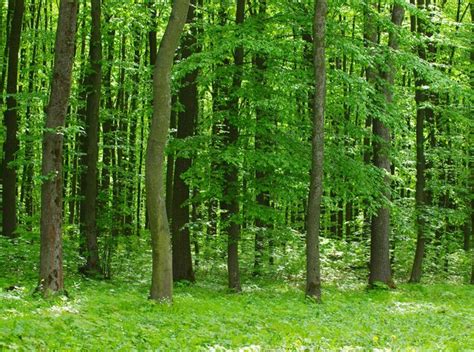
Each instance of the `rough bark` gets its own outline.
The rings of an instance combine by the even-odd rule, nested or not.
[[[195,282],[192,259],[190,234],[188,225],[190,218],[189,206],[187,203],[189,199],[190,191],[189,187],[183,179],[183,174],[191,167],[192,161],[190,157],[177,156],[174,169],[174,175],[172,203],[172,218],[171,225],[172,233],[173,277],[174,281],[185,280]],[[184,109],[178,113],[178,118],[177,139],[184,139],[190,137],[194,134],[195,124],[197,120],[198,114],[197,70],[187,73],[182,81],[182,86],[179,92],[179,99]],[[195,30],[191,30],[182,40],[181,56],[183,60],[192,55],[196,41]],[[195,15],[195,0],[191,0],[187,18],[187,23],[193,23]]]
[[[64,287],[62,260],[62,240],[61,233],[63,196],[62,167],[63,133],[69,98],[72,78],[72,69],[74,57],[74,44],[78,1],[62,0],[60,4],[55,46],[55,57],[49,103],[47,108],[46,127],[43,138],[42,165],[42,172],[43,182],[41,188],[41,237],[39,289],[45,295],[54,292],[62,291]]]
[[[100,272],[100,268],[97,237],[96,209],[97,189],[97,178],[99,115],[101,91],[101,81],[102,77],[101,70],[102,51],[101,36],[101,0],[91,0],[91,32],[89,57],[90,65],[86,80],[87,97],[86,118],[85,163],[86,169],[82,176],[85,178],[81,183],[84,187],[81,191],[83,198],[81,202],[81,234],[85,243],[86,264],[82,271],[87,274],[94,275]]]
[[[19,141],[17,136],[18,126],[18,109],[16,97],[18,86],[18,80],[19,52],[22,28],[23,15],[25,7],[24,0],[15,0],[14,7],[8,42],[8,67],[6,92],[8,95],[6,101],[7,107],[4,114],[4,123],[6,130],[6,136],[3,147],[4,158],[2,162],[2,207],[3,235],[11,238],[16,236],[15,232],[17,225],[17,176],[16,167],[11,164],[15,159],[19,146]]]
[[[390,210],[388,204],[383,204],[376,212],[372,218],[371,229],[371,250],[369,284],[371,285],[380,282],[393,287],[394,285],[392,278],[390,259]],[[374,165],[379,168],[384,174],[384,196],[388,201],[390,198],[390,179],[391,165],[389,157],[389,150],[391,143],[390,130],[379,118],[374,118],[373,125],[373,133],[375,138],[373,144]],[[393,95],[392,91],[394,83],[395,69],[392,60],[388,59],[388,71],[379,73],[384,81],[382,89],[385,99],[385,104],[390,105],[393,101]],[[403,20],[404,14],[404,9],[399,4],[395,4],[392,11],[392,23],[399,28]],[[389,35],[389,48],[393,50],[398,50],[398,34],[393,30]]]
[[[146,182],[147,202],[152,243],[152,280],[150,294],[150,299],[172,301],[173,282],[172,269],[171,242],[165,202],[165,191],[163,182],[164,160],[171,110],[171,90],[170,83],[174,54],[179,43],[179,39],[185,23],[189,6],[189,0],[174,0],[171,15],[159,48],[154,69],[153,86],[153,114],[147,148],[146,163],[146,173],[145,178]]]
[[[323,189],[324,134],[324,123],[326,92],[326,61],[325,47],[327,4],[326,0],[315,0],[313,24],[313,42],[314,52],[313,56],[315,87],[312,122],[313,126],[312,135],[312,150],[311,167],[310,186],[308,198],[307,214],[306,253],[306,296],[313,298],[320,302],[321,296],[320,252],[319,245],[319,241],[321,214],[321,205]]]

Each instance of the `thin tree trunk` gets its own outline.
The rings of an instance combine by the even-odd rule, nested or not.
[[[268,229],[269,225],[265,215],[257,215],[255,223],[256,227],[254,249],[255,253],[253,271],[253,276],[261,275],[265,233]],[[257,153],[264,153],[268,144],[266,135],[271,132],[267,130],[266,114],[263,108],[257,106],[256,114],[255,149]],[[266,171],[261,169],[266,166],[256,169],[256,184],[257,192],[256,201],[261,211],[265,213],[270,206],[270,196],[265,181],[268,176]],[[267,64],[265,55],[258,53],[255,58],[255,63],[257,75],[257,81],[262,90],[266,90],[265,73]],[[259,22],[264,23],[264,17],[266,14],[266,0],[259,0],[259,6],[258,13],[261,17]],[[263,32],[265,27],[258,29]]]
[[[154,70],[153,85],[153,116],[148,140],[146,160],[146,180],[147,202],[149,215],[152,244],[152,281],[150,293],[150,299],[171,301],[173,288],[172,261],[170,234],[166,211],[165,194],[163,179],[165,148],[167,140],[171,110],[171,90],[170,83],[174,54],[179,43],[179,39],[186,20],[190,0],[174,0],[171,15],[158,51]]]
[[[17,177],[16,166],[9,164],[15,160],[17,151],[19,150],[19,141],[17,136],[18,126],[18,108],[16,95],[18,88],[18,72],[19,60],[18,56],[19,52],[23,17],[25,7],[24,0],[16,0],[14,3],[14,8],[8,44],[8,68],[6,93],[8,94],[6,101],[7,108],[4,114],[4,123],[6,130],[6,136],[3,147],[4,158],[2,164],[2,189],[3,235],[12,238],[16,236],[17,218]]]
[[[155,29],[156,25],[156,11],[153,7],[153,0],[148,0],[147,4],[152,10],[151,24],[151,28],[148,34],[149,54],[150,66],[153,67],[156,61],[157,49],[157,34]],[[137,203],[137,230],[141,229],[140,228],[140,224],[142,196],[142,185],[141,185],[143,162],[144,150],[142,143],[140,148],[139,163],[139,170],[138,172],[140,176],[138,180]],[[141,116],[141,129],[140,133],[142,142],[144,140],[145,122],[144,117],[144,113]],[[149,227],[148,226],[148,213],[145,206],[145,228]],[[153,74],[151,78],[153,79]]]
[[[426,114],[426,109],[424,105],[428,98],[424,88],[426,84],[425,80],[420,73],[415,72],[415,99],[417,111],[416,114],[416,185],[415,196],[416,222],[417,238],[415,255],[409,282],[414,283],[420,282],[422,274],[422,269],[425,252],[425,208],[426,204],[425,175],[426,164],[424,148],[425,141],[424,132],[424,126]],[[419,17],[415,26],[417,32],[422,36],[424,32],[424,24]],[[426,59],[426,54],[424,46],[420,45],[418,49],[418,54],[421,60]],[[424,6],[424,0],[418,0],[417,5],[421,10]]]
[[[321,299],[321,284],[319,239],[321,215],[321,205],[323,190],[324,134],[324,123],[326,92],[326,59],[325,48],[327,4],[327,0],[316,0],[314,8],[313,28],[314,66],[315,91],[313,105],[312,155],[310,186],[308,198],[307,214],[306,253],[306,296],[313,298],[320,302]]]
[[[123,172],[124,168],[123,147],[123,141],[126,131],[123,127],[124,123],[124,115],[127,115],[125,92],[125,68],[120,66],[119,74],[117,96],[115,104],[116,117],[112,124],[112,131],[111,131],[115,138],[114,145],[115,150],[112,152],[114,165],[113,166],[112,203],[112,216],[113,220],[112,229],[112,235],[115,239],[122,232],[124,220],[124,209],[126,196],[126,192],[124,190],[125,176]],[[126,57],[126,35],[122,33],[120,47],[120,61],[125,63]]]
[[[0,93],[1,95],[0,102],[2,106],[4,103],[3,95],[5,86],[5,80],[7,72],[7,65],[9,53],[9,49],[11,24],[14,10],[15,6],[15,0],[8,0],[7,14],[5,24],[6,31],[5,40],[5,44],[3,53],[2,64],[2,70],[0,80]]]
[[[86,179],[80,183],[86,187],[80,191],[84,197],[81,206],[81,232],[86,244],[86,262],[83,272],[92,275],[96,275],[101,271],[100,267],[97,238],[96,208],[97,189],[98,136],[99,124],[99,114],[101,91],[101,65],[102,55],[101,32],[101,0],[91,0],[91,31],[89,59],[90,59],[90,71],[86,79],[88,92],[87,93],[86,128],[86,170],[83,176]]]
[[[137,140],[137,120],[133,115],[129,124],[129,135],[127,165],[127,195],[128,193],[124,229],[126,234],[130,235],[135,233],[135,226],[133,226],[134,216],[136,212],[134,208],[137,205],[134,202],[134,197],[137,181],[136,156],[137,152],[136,148]],[[140,92],[140,79],[139,70],[137,69],[133,76],[134,85],[130,105],[131,113],[135,112],[138,106],[138,99]],[[134,64],[136,68],[140,67],[141,33],[140,27],[137,26],[134,41]]]
[[[62,0],[60,4],[55,46],[55,57],[49,104],[47,109],[46,128],[43,139],[42,164],[42,173],[43,181],[41,189],[41,237],[39,290],[45,295],[54,292],[62,291],[64,288],[62,258],[62,241],[61,234],[63,197],[62,166],[63,135],[62,126],[64,128],[70,92],[72,77],[72,69],[74,58],[74,49],[78,2],[71,0]]]
[[[228,234],[227,253],[228,286],[232,291],[237,292],[241,291],[240,275],[238,250],[240,234],[240,227],[238,222],[239,208],[238,196],[239,192],[237,165],[224,161],[222,166],[224,170],[224,198],[222,202],[222,208],[225,212],[223,219],[226,225]],[[228,102],[229,109],[224,122],[224,128],[228,133],[224,138],[224,145],[229,146],[233,145],[238,141],[239,135],[239,131],[235,123],[230,121],[229,114],[238,114],[238,97],[235,97]],[[232,88],[234,92],[237,92],[241,85],[242,79],[242,68],[244,55],[243,48],[240,46],[235,49],[234,56],[234,62],[236,69],[233,77]],[[245,14],[245,0],[237,0],[236,5],[236,25],[242,25]]]

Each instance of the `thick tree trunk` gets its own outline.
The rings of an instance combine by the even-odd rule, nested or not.
[[[101,32],[101,0],[91,0],[91,30],[89,60],[90,58],[90,70],[86,78],[87,92],[86,128],[85,163],[86,169],[82,176],[86,179],[80,184],[85,187],[81,191],[83,198],[81,205],[81,233],[85,242],[86,256],[86,263],[83,272],[91,275],[95,275],[101,271],[99,262],[99,258],[97,238],[96,208],[97,190],[97,173],[98,151],[99,112],[101,91],[101,65],[102,55]]]
[[[165,148],[167,140],[171,108],[171,90],[170,83],[174,54],[179,43],[179,39],[186,20],[190,0],[174,0],[171,15],[158,51],[154,70],[153,85],[153,116],[148,140],[146,160],[146,180],[147,202],[152,242],[152,281],[150,293],[150,299],[171,301],[173,288],[172,260],[170,235],[165,202],[165,193],[163,181]]]
[[[18,87],[18,72],[19,60],[18,56],[19,52],[24,10],[24,0],[16,0],[14,3],[14,8],[8,42],[8,67],[6,92],[8,95],[6,101],[7,108],[4,114],[4,123],[6,130],[6,136],[3,147],[4,158],[2,162],[2,207],[3,235],[14,238],[17,225],[17,177],[16,166],[10,164],[15,160],[17,152],[19,148],[19,141],[17,136],[18,124],[18,109],[16,97]]]
[[[320,224],[321,216],[321,205],[323,189],[324,134],[324,123],[326,92],[326,61],[325,47],[327,4],[326,0],[315,0],[313,24],[313,41],[314,53],[313,60],[314,68],[315,90],[313,105],[312,156],[311,172],[307,211],[306,258],[306,296],[313,298],[320,302],[321,296],[320,252],[319,245]]]
[[[190,189],[183,179],[183,175],[191,166],[192,160],[188,157],[178,156],[175,161],[172,204],[172,232],[173,276],[174,281],[185,280],[195,282],[192,260],[190,234],[188,225],[190,218],[189,206],[187,202],[189,199]],[[194,134],[195,124],[197,120],[198,114],[197,70],[186,74],[182,82],[182,86],[179,92],[179,99],[185,110],[179,112],[178,117],[177,139],[184,139],[190,137]],[[183,60],[192,55],[194,47],[196,43],[195,30],[193,30],[183,38],[181,56]],[[187,23],[193,23],[195,15],[195,0],[191,0],[187,18]]]
[[[389,241],[390,231],[390,211],[388,205],[382,205],[372,218],[371,231],[371,253],[370,266],[369,285],[373,285],[379,282],[383,283],[391,287],[394,287],[392,276],[390,260],[390,245]],[[391,143],[390,132],[389,128],[379,119],[375,118],[373,122],[373,133],[375,137],[373,144],[374,165],[379,168],[384,172],[384,195],[388,201],[390,198],[390,182],[389,175],[391,171],[391,166],[389,158],[389,151]],[[381,72],[381,76],[385,81],[382,88],[387,106],[392,104],[393,96],[392,90],[394,82],[395,69],[389,58],[389,64],[387,72]],[[392,17],[392,23],[399,28],[404,16],[404,9],[396,3],[393,8]],[[389,49],[398,50],[398,34],[392,31],[389,35]]]
[[[57,292],[64,290],[62,259],[62,241],[61,234],[63,197],[62,167],[63,133],[62,129],[65,123],[72,78],[72,69],[74,57],[74,48],[78,1],[62,0],[60,4],[55,46],[55,57],[49,104],[47,109],[46,128],[43,139],[42,164],[42,173],[43,181],[41,189],[41,240],[39,289],[45,296],[52,292]]]

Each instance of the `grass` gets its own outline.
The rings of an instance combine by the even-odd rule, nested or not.
[[[361,287],[343,289],[332,286],[324,289],[324,302],[319,305],[304,299],[302,291],[285,283],[265,283],[246,285],[243,294],[231,294],[209,280],[193,285],[176,287],[174,305],[161,305],[146,299],[148,287],[147,283],[106,282],[79,279],[69,283],[69,298],[57,297],[47,300],[32,296],[30,288],[0,293],[0,349],[49,350],[148,350],[181,351],[192,350],[213,351],[236,350],[343,350],[347,351],[366,350],[438,350],[466,351],[474,349],[474,289],[466,285],[435,285],[423,286],[402,285],[396,290],[366,291]]]
[[[399,277],[397,290],[380,289],[369,291],[365,289],[366,271],[356,275],[347,270],[348,266],[340,261],[326,260],[324,266],[323,304],[317,304],[305,299],[301,289],[302,277],[298,271],[291,275],[284,274],[294,267],[305,268],[300,254],[266,273],[264,279],[256,280],[249,275],[250,259],[243,261],[243,292],[237,295],[227,292],[223,258],[214,255],[209,263],[202,261],[195,285],[176,284],[173,305],[159,304],[147,299],[149,286],[150,255],[147,243],[128,248],[124,247],[117,252],[112,280],[90,280],[76,274],[80,262],[74,240],[65,239],[65,276],[68,295],[44,299],[33,294],[37,280],[39,244],[35,239],[20,239],[13,242],[0,239],[0,350],[133,351],[155,350],[166,351],[310,351],[325,350],[348,351],[474,351],[474,287],[457,280],[444,284],[407,285]],[[7,291],[14,284],[17,288]],[[275,274],[282,266],[281,274]]]

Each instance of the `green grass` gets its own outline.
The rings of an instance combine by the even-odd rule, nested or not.
[[[310,351],[314,350],[359,351],[375,350],[410,351],[474,351],[474,287],[455,277],[449,284],[432,284],[437,280],[427,280],[425,285],[399,284],[407,278],[397,277],[398,288],[394,290],[380,290],[366,291],[365,286],[367,272],[363,270],[356,274],[340,260],[327,260],[323,262],[323,304],[317,304],[305,299],[301,286],[303,282],[304,257],[299,252],[267,271],[264,279],[255,280],[250,276],[252,260],[242,260],[243,293],[234,295],[226,290],[225,263],[222,257],[214,254],[209,261],[201,261],[195,285],[176,285],[173,305],[162,305],[147,299],[150,275],[150,261],[149,244],[144,240],[137,244],[122,244],[115,255],[113,280],[104,281],[87,280],[76,273],[82,259],[78,257],[75,242],[67,238],[64,243],[65,253],[65,274],[68,297],[63,296],[44,299],[33,294],[37,282],[39,243],[34,237],[8,241],[0,237],[0,350],[34,350],[101,351],[105,350],[220,351],[229,350],[240,351]],[[20,289],[4,290],[14,284]]]
[[[246,285],[243,294],[233,294],[226,292],[221,284],[208,279],[195,285],[176,287],[174,305],[161,305],[147,300],[148,282],[136,282],[90,281],[77,278],[75,282],[68,282],[69,298],[57,297],[47,300],[31,295],[33,284],[29,288],[0,292],[0,349],[49,350],[156,350],[175,351],[198,350],[206,351],[243,350],[343,350],[348,351],[377,349],[435,351],[443,350],[462,351],[474,349],[474,288],[467,285],[402,285],[396,290],[365,291],[362,286],[349,288],[325,287],[323,304],[316,304],[304,299],[302,291],[285,283],[263,283]]]

